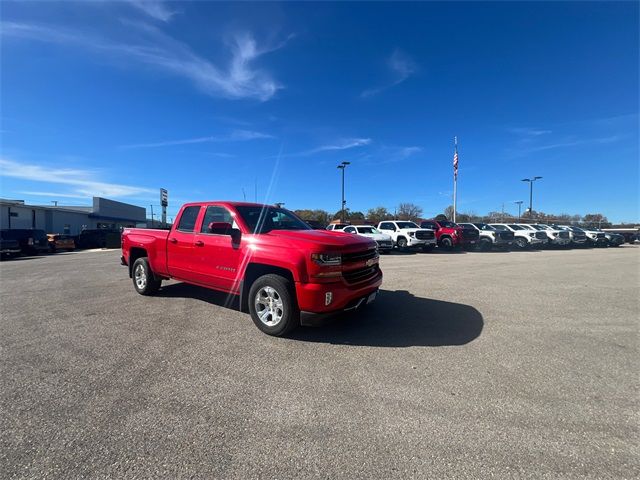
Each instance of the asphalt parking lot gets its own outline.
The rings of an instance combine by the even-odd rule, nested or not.
[[[225,295],[173,282],[165,285],[157,297],[137,296],[116,251],[80,252],[19,259],[1,263],[0,470],[5,478],[330,478],[637,478],[640,473],[639,439],[638,342],[640,247],[627,245],[620,248],[530,252],[393,255],[381,257],[385,279],[379,299],[366,312],[322,326],[302,328],[290,339],[270,338],[257,330],[247,315],[226,307]]]

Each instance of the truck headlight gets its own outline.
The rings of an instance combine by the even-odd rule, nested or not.
[[[324,266],[336,266],[341,265],[341,259],[342,259],[340,254],[330,253],[312,253],[311,258],[316,264]]]
[[[408,235],[411,237],[415,237],[415,232],[408,232]]]

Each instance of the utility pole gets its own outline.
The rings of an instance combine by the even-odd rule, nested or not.
[[[150,205],[151,211],[151,226],[153,229],[154,225],[154,220],[153,205]]]
[[[341,213],[341,222],[344,223],[345,221],[345,208],[346,204],[345,197],[345,170],[348,165],[350,165],[350,162],[344,161],[336,168],[341,169],[342,173],[341,177],[342,177],[342,190]]]
[[[513,202],[518,205],[518,223],[520,222],[521,216],[521,206],[523,203],[523,201],[515,201],[517,202]]]
[[[504,222],[504,201],[502,204],[501,217],[501,221]]]
[[[538,180],[544,178],[540,176],[535,176],[531,179],[527,178],[520,180],[524,182],[529,182],[530,186],[530,193],[529,212],[529,217],[531,218],[533,213],[532,204],[533,187],[533,183]]]
[[[455,224],[456,220],[457,200],[457,187],[458,165],[458,152],[457,148],[458,146],[457,135],[454,138],[454,148],[453,167],[454,173],[453,196],[453,218],[452,220]]]

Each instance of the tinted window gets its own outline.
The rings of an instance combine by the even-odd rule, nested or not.
[[[397,226],[401,229],[408,229],[415,228],[419,228],[418,225],[413,222],[396,222]]]
[[[349,233],[355,233],[355,228],[353,227],[346,227],[345,229],[344,227],[344,232]]]
[[[422,227],[420,228],[431,229],[436,230],[437,228],[434,222],[422,222],[420,226]]]
[[[209,224],[213,222],[221,222],[228,223],[233,225],[234,220],[230,213],[226,208],[218,206],[207,206],[201,229],[201,233],[210,233],[208,229]]]
[[[506,226],[502,225],[491,225],[495,230],[502,231],[508,231],[508,228]]]
[[[184,232],[193,232],[195,226],[196,220],[200,210],[201,206],[189,206],[184,209],[179,222],[177,229]]]
[[[380,224],[380,229],[389,230],[395,230],[393,223],[385,222]]]
[[[238,206],[236,209],[245,222],[251,233],[267,233],[273,230],[310,230],[311,228],[305,223],[291,212],[282,208],[255,206]]]
[[[520,226],[513,224],[509,224],[509,227],[514,230],[524,230],[524,228]]]
[[[444,228],[456,228],[457,225],[453,222],[449,221],[446,221],[442,220],[444,221],[439,221],[440,226]]]
[[[357,230],[359,233],[364,234],[375,234],[379,232],[373,227],[366,226],[368,227],[358,227]]]

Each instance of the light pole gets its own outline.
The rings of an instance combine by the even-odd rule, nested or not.
[[[535,176],[531,179],[527,178],[520,180],[524,182],[529,182],[530,186],[530,194],[529,211],[529,215],[531,218],[533,212],[532,207],[532,201],[533,183],[538,180],[544,178],[540,176]]]
[[[520,222],[521,214],[521,206],[523,203],[523,201],[515,201],[514,203],[518,205],[518,223]]]
[[[342,187],[341,191],[342,191],[341,214],[341,222],[344,223],[345,221],[345,203],[346,205],[345,196],[345,183],[344,185],[345,171],[346,167],[350,164],[350,162],[344,161],[339,165],[336,168],[341,169],[342,173],[342,181],[341,185]]]

